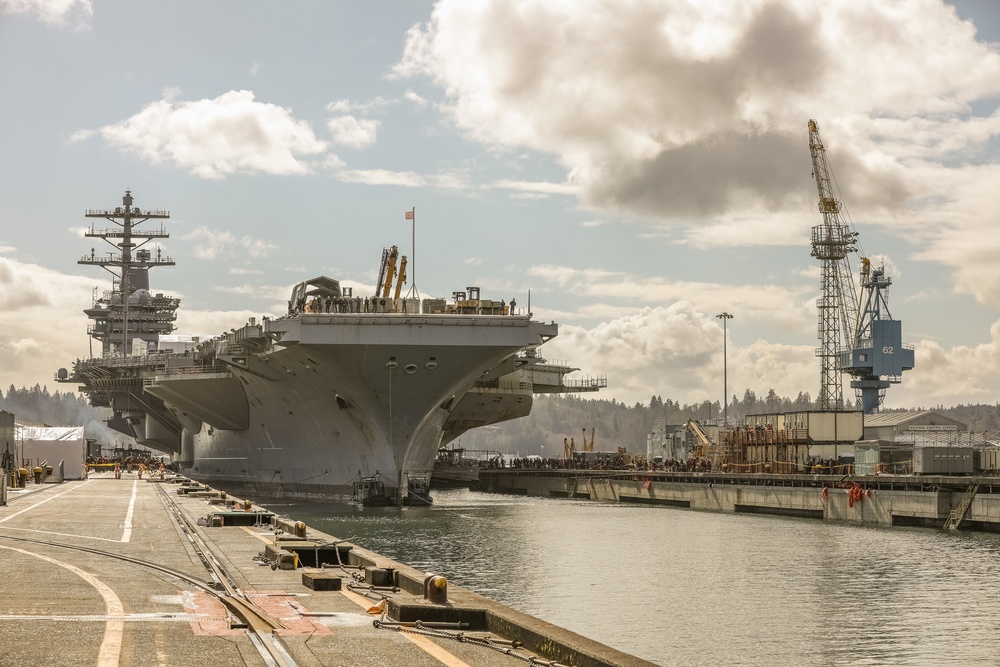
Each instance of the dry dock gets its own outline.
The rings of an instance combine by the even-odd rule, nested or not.
[[[474,488],[480,491],[521,495],[649,504],[715,511],[782,515],[878,526],[916,526],[1000,532],[1000,476],[890,475],[847,476],[802,474],[745,474],[721,472],[660,472],[630,470],[516,469],[483,469]]]
[[[0,665],[149,665],[408,666],[469,666],[548,665],[646,667],[652,664],[512,609],[388,559],[259,508],[183,482],[138,480],[136,475],[107,472],[60,484],[29,484],[25,490],[8,490],[8,504],[0,507],[0,562],[5,580],[0,597]]]

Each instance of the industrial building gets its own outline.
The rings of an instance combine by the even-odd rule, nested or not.
[[[870,441],[874,440],[889,443],[909,443],[913,445],[941,445],[968,444],[971,436],[967,430],[967,425],[933,411],[909,411],[905,412],[891,412],[865,415],[864,426],[864,440]]]

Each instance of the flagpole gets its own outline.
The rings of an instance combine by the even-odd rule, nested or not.
[[[411,211],[406,212],[406,218],[411,221],[411,247],[410,278],[411,285],[408,294],[408,299],[411,296],[419,300],[419,293],[416,286],[415,279],[415,207],[411,207]],[[418,302],[418,312],[420,311]]]

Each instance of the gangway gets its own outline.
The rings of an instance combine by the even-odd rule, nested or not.
[[[979,484],[970,484],[962,498],[958,508],[951,511],[948,518],[945,523],[944,528],[947,530],[956,530],[964,519],[975,497],[978,492]]]

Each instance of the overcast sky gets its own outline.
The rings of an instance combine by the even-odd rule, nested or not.
[[[322,274],[338,279],[361,295],[373,292],[383,246],[399,245],[421,296],[446,297],[473,284],[487,297],[530,304],[537,319],[560,322],[560,337],[545,346],[545,356],[609,378],[603,397],[646,404],[653,394],[687,403],[723,397],[723,330],[717,314],[728,311],[728,393],[819,394],[817,319],[821,264],[810,256],[810,230],[822,223],[808,149],[807,120],[816,118],[845,204],[866,255],[884,263],[891,280],[889,307],[916,351],[916,368],[888,391],[888,408],[1000,401],[1000,105],[1000,4],[991,0],[746,0],[733,4],[688,0],[411,0],[359,2],[0,0],[0,388],[54,384],[54,372],[91,353],[84,308],[111,283],[109,273],[75,263],[103,241],[84,238],[86,208],[114,208],[129,187],[139,207],[169,209],[168,239],[159,246],[178,266],[151,271],[152,290],[182,298],[178,334],[217,334],[264,314],[281,315],[293,283]],[[416,207],[416,250],[403,212]]]

